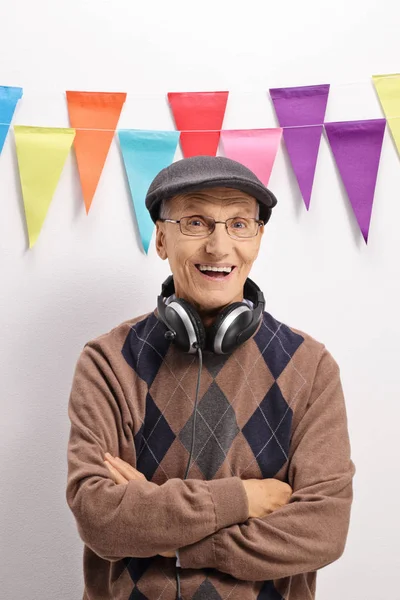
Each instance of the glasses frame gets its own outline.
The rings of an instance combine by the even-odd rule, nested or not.
[[[198,239],[202,239],[210,236],[214,232],[217,223],[224,224],[227,233],[232,239],[241,240],[251,239],[257,236],[261,227],[265,224],[263,220],[249,217],[244,217],[238,216],[232,217],[224,221],[216,221],[214,218],[203,215],[196,214],[194,215],[185,216],[178,220],[163,218],[157,219],[163,222],[168,222],[176,224],[179,224],[179,227],[182,234],[190,237],[194,237]],[[198,217],[204,220],[209,220],[213,222],[213,226],[212,230],[205,235],[198,235],[194,234],[186,233],[182,231],[181,222],[184,219],[189,219],[194,217]],[[254,221],[258,224],[258,227],[255,234],[250,236],[241,237],[233,236],[229,231],[227,223],[238,218],[246,219]]]

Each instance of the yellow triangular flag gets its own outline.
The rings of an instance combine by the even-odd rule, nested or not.
[[[373,82],[386,118],[399,155],[400,155],[400,74],[389,74],[385,75],[376,75],[372,76]]]
[[[29,248],[33,247],[38,237],[60,177],[62,170],[75,136],[75,130],[70,128],[48,128],[24,126],[14,126],[15,139],[23,198],[29,238]]]

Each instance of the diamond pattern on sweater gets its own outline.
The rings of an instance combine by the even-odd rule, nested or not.
[[[207,369],[214,379],[215,379],[220,371],[224,366],[227,360],[229,359],[229,355],[216,355],[206,350],[203,354],[203,364]]]
[[[174,433],[178,435],[193,412],[194,407],[198,370],[198,356],[188,355],[178,351],[171,345],[149,390],[158,407],[163,414]],[[201,374],[199,399],[203,396],[213,381],[212,377],[207,369],[203,369]]]
[[[281,392],[276,380],[283,372],[297,349],[305,340],[265,312],[263,323],[252,340],[247,345],[247,350],[242,346],[231,356],[219,356],[206,353],[196,425],[194,461],[206,480],[213,478],[223,464],[237,434],[241,430],[255,458],[240,473],[249,475],[251,464],[256,461],[264,477],[274,476],[287,459],[290,437],[292,411]],[[135,437],[138,467],[150,480],[156,471],[165,481],[169,477],[160,464],[177,436],[188,453],[191,447],[195,380],[197,365],[192,357],[179,352],[164,339],[164,327],[153,314],[133,327],[124,345],[125,358],[154,393],[148,393],[146,400],[146,414],[143,422]],[[235,407],[237,390],[229,384],[242,372],[238,392],[249,387],[248,402]],[[167,419],[167,413],[176,414],[176,403],[181,403],[180,419],[185,425],[176,428],[176,419],[171,427]],[[169,380],[172,376],[173,394],[171,398],[166,398],[160,377],[162,372]],[[182,413],[189,414],[189,419],[182,421]],[[260,396],[265,382],[266,390],[264,397]]]
[[[262,478],[268,478],[273,477],[279,470],[287,460],[287,451],[289,447],[292,417],[293,413],[283,397],[278,385],[275,383],[270,389],[247,423],[241,430],[251,448],[262,472]]]
[[[224,461],[234,439],[240,430],[237,424],[234,410],[218,385],[215,381],[209,388],[199,403],[196,421],[196,429],[194,449],[192,460],[196,462],[206,479],[212,479]],[[193,413],[178,436],[189,453],[192,441]]]
[[[194,600],[222,600],[222,598],[210,581],[207,578],[196,591],[192,598]]]
[[[144,474],[149,481],[153,477],[154,473],[176,437],[166,420],[155,403],[150,393],[147,393],[146,400],[146,412],[144,422],[134,438],[137,456],[137,469]]]
[[[302,337],[274,319],[270,314],[264,313],[263,322],[255,336],[229,357],[203,353],[203,368],[196,421],[196,433],[192,467],[188,477],[209,479],[234,475],[273,477],[286,462],[289,451],[293,403],[305,380],[291,359],[303,341]],[[165,329],[153,314],[132,327],[123,349],[124,357],[147,387],[145,414],[134,415],[138,421],[134,440],[137,457],[137,467],[148,479],[162,483],[171,477],[182,477],[191,447],[194,402],[198,368],[197,357],[183,354],[163,338]],[[132,593],[130,600],[145,599],[153,596],[155,581],[152,569],[143,568],[141,561],[150,561],[158,574],[162,572],[167,579],[158,581],[160,588],[156,597],[175,584],[173,573],[168,575],[158,566],[157,557],[146,559],[131,559],[129,572],[138,586]],[[211,583],[219,572],[209,579],[205,569],[201,573],[204,579],[191,598],[197,600],[216,600],[229,597]],[[271,581],[265,581],[257,597],[260,600],[283,600]],[[287,369],[289,362],[293,373]],[[232,592],[237,584],[233,583]]]
[[[137,587],[135,587],[129,597],[129,600],[150,600],[146,597],[148,596],[143,595]]]
[[[123,559],[126,565],[133,582],[136,584],[146,571],[152,563],[152,558],[143,558],[131,557],[127,557]]]
[[[253,339],[257,344],[262,354],[263,358],[276,380],[292,358],[295,352],[303,342],[304,338],[291,330],[286,325],[279,323],[268,313],[264,313],[263,324]]]
[[[280,594],[279,594],[274,586],[272,581],[265,581],[257,597],[257,600],[284,600]]]
[[[158,599],[175,599],[175,591],[176,583],[175,579],[176,575],[174,561],[172,561],[157,555],[151,558],[152,564],[146,571],[136,585],[137,589],[143,594],[143,597],[149,600]]]
[[[170,343],[164,336],[165,328],[153,313],[145,319],[135,324],[131,329],[122,349],[122,353],[126,361],[137,374],[150,387],[157,373],[169,347]]]

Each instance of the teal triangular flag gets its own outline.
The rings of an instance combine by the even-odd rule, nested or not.
[[[145,205],[145,196],[152,181],[158,172],[172,163],[176,150],[180,133],[176,131],[126,130],[119,130],[118,135],[132,198],[144,250],[147,254],[152,234],[154,224]]]
[[[22,96],[22,88],[18,87],[14,87],[0,86],[0,153],[1,153],[13,116],[17,102]]]

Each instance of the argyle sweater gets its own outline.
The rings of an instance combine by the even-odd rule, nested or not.
[[[351,508],[354,467],[350,454],[346,412],[338,365],[323,344],[304,333],[277,321],[266,311],[255,335],[226,357],[205,352],[200,387],[193,460],[187,479],[183,480],[191,446],[192,424],[199,357],[183,353],[164,337],[166,329],[153,312],[125,322],[85,344],[76,363],[68,409],[71,426],[68,447],[68,473],[66,497],[83,543],[84,600],[176,600],[175,569],[179,569],[182,599],[192,600],[310,600],[315,598],[316,570],[336,560],[344,550]],[[249,518],[248,499],[241,479],[275,478],[289,483],[294,488],[290,503],[263,518]],[[125,460],[145,475],[147,480],[135,480],[116,485],[103,461],[106,451]],[[159,553],[178,549],[181,567],[176,567],[176,558],[161,557]]]

